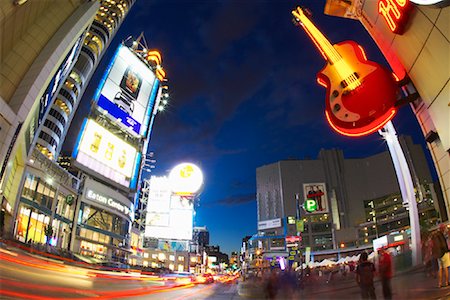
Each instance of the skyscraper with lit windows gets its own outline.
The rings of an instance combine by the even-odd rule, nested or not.
[[[5,212],[5,233],[21,241],[45,242],[47,238],[44,233],[44,228],[50,224],[55,229],[51,243],[66,249],[70,243],[70,224],[73,218],[75,209],[73,200],[78,191],[79,180],[55,162],[76,109],[90,79],[101,58],[135,0],[102,0],[98,1],[78,0],[49,0],[47,1],[1,1],[0,8],[2,15],[0,26],[0,39],[1,43],[0,60],[0,158],[2,164],[0,170],[0,192],[2,208]]]

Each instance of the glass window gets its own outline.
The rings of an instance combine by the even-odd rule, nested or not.
[[[33,201],[36,189],[37,183],[37,179],[34,175],[30,174],[27,174],[22,192],[22,197],[23,197],[29,200]]]

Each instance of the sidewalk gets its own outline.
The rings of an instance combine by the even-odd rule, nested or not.
[[[397,273],[392,279],[393,300],[432,299],[450,299],[450,287],[442,288],[437,288],[437,279],[426,276],[423,266],[409,268]],[[339,275],[334,278],[328,283],[324,277],[313,279],[305,284],[305,288],[298,290],[296,294],[292,299],[318,299],[323,300],[330,299],[360,299],[360,290],[355,281],[354,274],[349,274],[347,279]],[[238,293],[242,298],[264,299],[265,283],[262,281],[251,281],[239,282],[238,289]],[[375,281],[376,294],[379,299],[383,299],[381,284],[378,277]],[[283,298],[275,298],[280,300]]]

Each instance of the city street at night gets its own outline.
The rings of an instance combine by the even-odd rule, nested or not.
[[[450,0],[0,0],[0,300],[94,300],[98,299],[211,300],[267,299],[272,300],[393,300],[450,300]]]

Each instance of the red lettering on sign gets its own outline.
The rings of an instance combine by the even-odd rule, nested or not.
[[[378,5],[378,11],[380,15],[384,18],[387,24],[391,31],[397,34],[402,34],[405,26],[408,20],[409,14],[412,7],[410,4],[410,0],[379,0]]]

